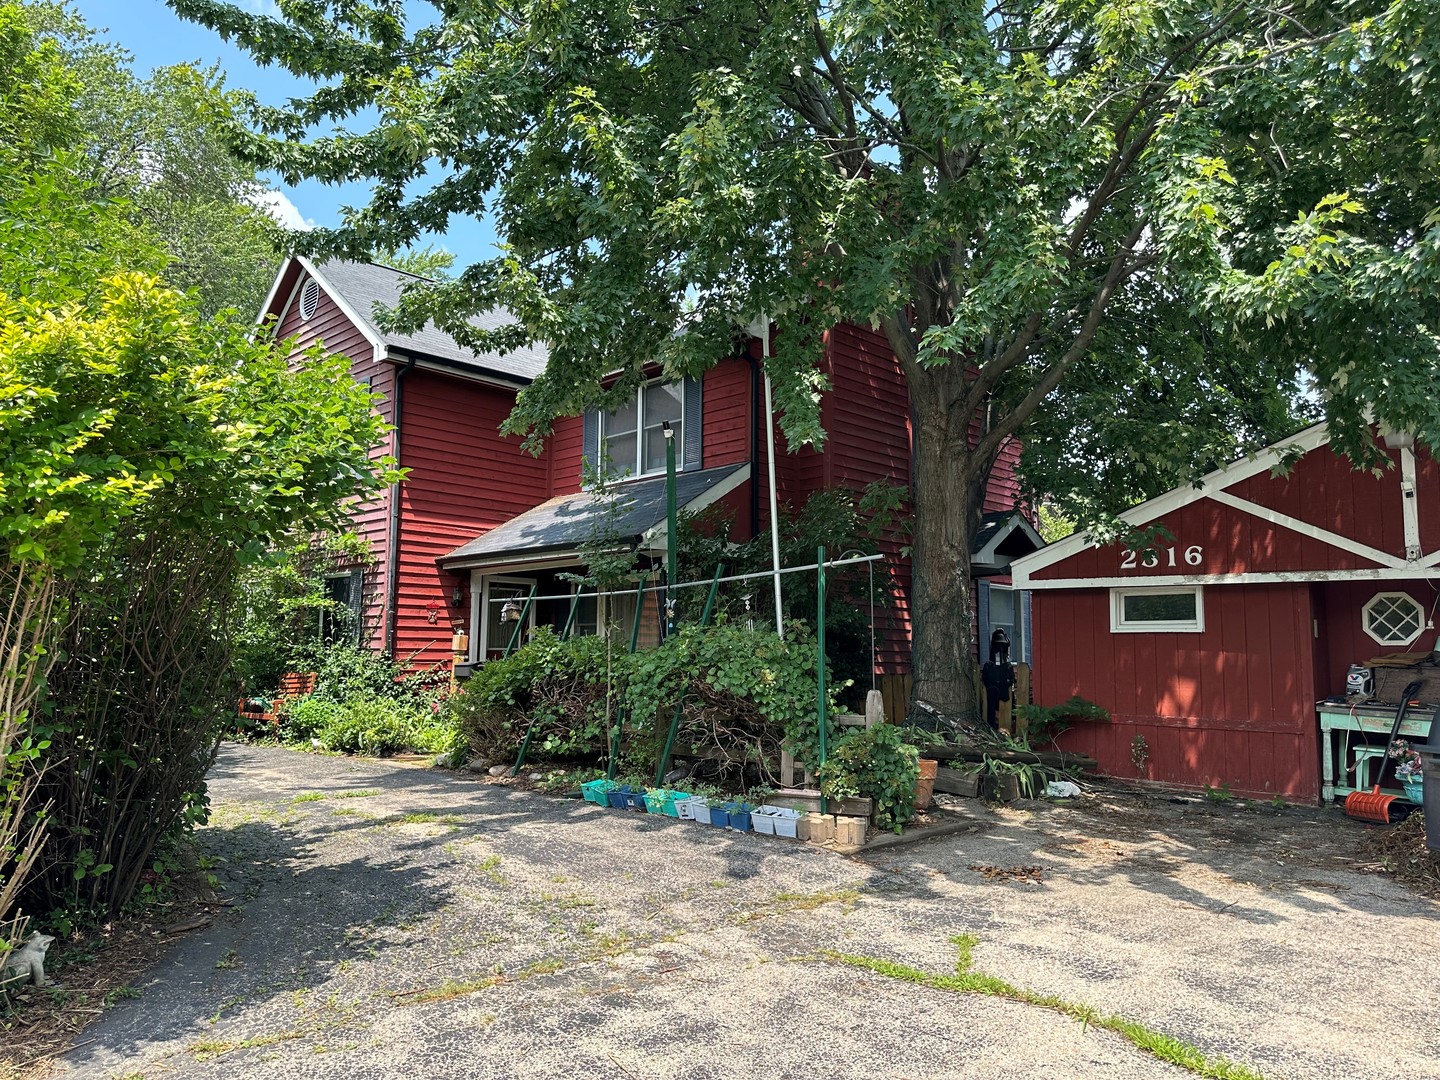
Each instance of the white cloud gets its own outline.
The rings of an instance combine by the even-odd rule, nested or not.
[[[308,231],[317,227],[314,219],[305,218],[296,206],[283,192],[267,189],[255,193],[250,199],[251,203],[268,214],[284,228],[294,231]]]

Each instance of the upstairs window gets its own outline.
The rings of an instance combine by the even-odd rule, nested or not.
[[[584,417],[584,459],[592,469],[608,463],[608,468],[624,478],[664,474],[666,466],[664,426],[667,422],[674,433],[677,470],[701,468],[701,382],[697,379],[687,378],[681,382],[669,383],[655,382],[640,387],[625,404],[613,412],[603,414],[591,409]]]
[[[668,421],[676,439],[677,470],[684,467],[684,414],[683,387],[677,384],[655,383],[641,387],[633,398],[618,410],[601,416],[601,438],[602,454],[619,474],[637,476],[663,472],[666,467],[666,452],[663,426]]]

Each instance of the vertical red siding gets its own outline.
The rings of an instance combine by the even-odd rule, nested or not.
[[[423,666],[449,660],[451,632],[469,618],[468,598],[456,607],[450,604],[452,591],[469,583],[438,571],[435,559],[548,498],[549,465],[521,449],[519,438],[502,438],[497,430],[514,406],[514,393],[417,369],[405,378],[400,463],[411,472],[402,486],[402,531],[396,650],[398,658]]]
[[[1317,595],[1317,606],[1323,610],[1320,620],[1321,666],[1319,672],[1319,686],[1324,694],[1343,693],[1346,672],[1351,664],[1363,663],[1371,658],[1395,652],[1433,650],[1440,638],[1435,629],[1423,630],[1417,640],[1409,645],[1387,646],[1378,643],[1363,630],[1362,609],[1378,593],[1403,592],[1416,601],[1433,617],[1440,595],[1435,585],[1422,579],[1410,580],[1327,582],[1316,583],[1312,589]]]
[[[1078,694],[1112,711],[1110,723],[1079,722],[1059,738],[1061,746],[1094,755],[1106,774],[1186,785],[1228,785],[1233,791],[1314,800],[1319,794],[1316,680],[1311,643],[1312,609],[1309,584],[1211,586],[1204,593],[1206,631],[1200,634],[1117,634],[1109,632],[1109,592],[1103,589],[1045,590],[1034,593],[1035,697],[1042,704],[1054,704]],[[1144,772],[1139,772],[1132,756],[1135,736],[1143,736],[1150,759]]]

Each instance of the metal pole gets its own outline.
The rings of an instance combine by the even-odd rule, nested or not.
[[[825,622],[826,588],[825,549],[822,544],[817,550],[817,672],[818,754],[819,760],[817,768],[823,768],[828,755],[827,736],[826,645]],[[822,793],[821,800],[821,813],[828,813],[828,801]]]
[[[673,430],[667,421],[662,427],[666,446],[666,490],[667,512],[666,571],[667,576],[666,609],[664,620],[665,638],[669,638],[675,632],[675,617],[674,613],[675,597],[674,588],[677,578],[677,505],[676,482],[676,454]]]
[[[682,716],[683,700],[675,705],[675,707],[666,741],[657,765],[654,784],[658,787],[662,782],[671,754]],[[703,611],[700,623],[702,627],[708,625],[713,608],[723,567],[722,563],[717,566]]]
[[[523,629],[535,597],[538,584],[532,586],[511,638],[502,656],[508,657],[516,647],[522,635]]]
[[[531,588],[515,629],[503,655],[508,658],[514,650],[534,600],[538,583]],[[535,730],[535,718],[527,726],[526,732],[515,763],[511,771],[510,776],[516,776],[523,765]]]
[[[582,587],[577,585],[576,591],[569,610],[561,635],[561,641],[565,641],[569,638],[581,598],[582,591]]]
[[[766,435],[768,446],[768,475],[773,584],[777,636],[783,640],[785,636],[784,630],[780,566],[779,533],[773,397],[771,378],[768,367],[770,335],[769,319],[763,318],[763,342],[762,351],[765,362],[764,388],[766,412]]]
[[[619,709],[611,732],[609,760],[607,770],[607,779],[613,780],[618,769],[618,760],[621,738],[621,731],[625,717],[624,709]],[[643,609],[645,584],[642,576],[636,590],[635,613],[632,622],[632,630],[628,652],[633,655],[638,647],[638,638]]]

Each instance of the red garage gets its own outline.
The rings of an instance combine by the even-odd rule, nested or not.
[[[1148,550],[1096,545],[1079,533],[1011,564],[1016,587],[1033,590],[1034,700],[1051,705],[1078,694],[1110,710],[1111,722],[1079,723],[1060,737],[1062,746],[1092,754],[1110,775],[1315,801],[1330,778],[1316,702],[1344,693],[1348,667],[1380,656],[1431,651],[1437,643],[1432,617],[1440,591],[1440,467],[1422,447],[1386,449],[1391,468],[1359,471],[1329,447],[1326,426],[1318,424],[1266,450],[1132,509],[1124,517],[1132,526],[1164,526]],[[1424,735],[1431,709],[1418,712]]]

